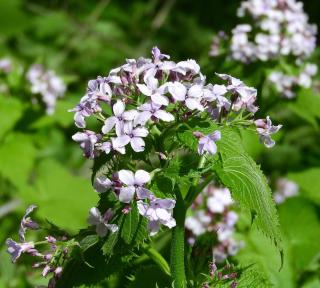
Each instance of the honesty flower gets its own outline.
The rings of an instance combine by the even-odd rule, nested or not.
[[[145,188],[144,189],[144,185],[150,181],[150,174],[147,172],[143,170],[137,170],[134,174],[132,171],[126,170],[120,170],[118,173],[119,180],[125,185],[127,186],[120,188],[119,201],[126,203],[127,203],[131,202],[135,194],[137,194],[138,199],[144,199],[148,198],[151,193],[150,191]]]
[[[137,115],[137,111],[133,110],[125,111],[125,105],[122,101],[118,100],[113,106],[113,112],[115,116],[112,116],[106,119],[102,128],[103,135],[104,134],[106,134],[110,132],[115,125],[117,136],[121,136],[123,133],[123,129],[125,121],[132,121],[135,117]]]
[[[39,225],[35,222],[29,217],[28,217],[31,212],[38,206],[34,205],[30,205],[26,210],[26,211],[21,221],[20,226],[19,233],[20,241],[25,242],[25,234],[27,230],[28,229],[35,230],[39,229]]]
[[[101,215],[100,211],[95,207],[92,207],[89,212],[88,222],[91,226],[92,225],[96,226],[96,233],[101,237],[107,236],[106,235],[109,230],[113,233],[117,231],[118,230],[118,226],[114,224],[110,224],[108,223],[111,219],[113,217],[113,213],[111,209],[109,209],[103,214],[105,215]]]
[[[176,225],[176,220],[172,217],[173,209],[175,205],[175,200],[171,199],[163,199],[157,198],[152,195],[149,197],[150,203],[146,203],[140,200],[136,203],[140,214],[145,217],[149,220],[149,230],[151,236],[156,235],[160,228],[160,224],[164,225],[171,229]]]
[[[97,99],[107,102],[111,101],[112,91],[107,78],[105,77],[97,76],[99,77],[95,80],[90,80],[88,83],[87,91],[89,96],[90,96]]]
[[[275,145],[275,141],[271,139],[271,135],[276,133],[281,129],[282,125],[278,125],[276,126],[272,125],[272,122],[269,116],[268,115],[266,119],[259,119],[254,122],[257,128],[256,129],[260,137],[260,141],[268,148],[270,148],[274,146]]]
[[[7,251],[11,256],[11,259],[14,264],[21,255],[23,253],[27,253],[34,250],[34,244],[33,242],[29,242],[17,243],[10,238],[6,240],[6,245],[8,246]]]
[[[217,146],[216,146],[215,142],[221,139],[221,132],[217,130],[212,133],[208,135],[199,138],[198,152],[201,156],[202,155],[206,152],[213,155],[216,154],[217,150]]]
[[[151,97],[152,102],[156,103],[155,104],[167,106],[169,102],[168,98],[164,95],[167,91],[167,84],[162,84],[164,85],[159,86],[159,82],[157,78],[155,78],[153,74],[157,71],[154,70],[150,70],[150,72],[146,74],[144,78],[145,84],[137,84],[137,86],[141,93],[142,93],[147,96]]]
[[[95,157],[95,144],[101,139],[101,135],[97,134],[92,131],[87,130],[84,132],[78,132],[72,136],[72,139],[77,142],[80,143],[80,148],[83,150],[85,158],[86,157],[92,159]]]

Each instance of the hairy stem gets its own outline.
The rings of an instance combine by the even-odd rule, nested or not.
[[[177,200],[176,205],[174,209],[174,217],[176,221],[176,226],[173,230],[172,234],[171,249],[171,273],[174,283],[174,288],[186,288],[185,262],[184,264],[185,257],[184,252],[185,239],[184,234],[185,230],[184,226],[186,213],[184,201],[179,190],[177,193]]]

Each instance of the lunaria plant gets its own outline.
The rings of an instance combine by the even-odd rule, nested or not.
[[[125,64],[110,71],[109,75],[89,81],[87,91],[73,111],[75,124],[79,129],[72,137],[80,146],[84,156],[93,162],[92,185],[100,200],[96,207],[90,208],[88,220],[89,227],[72,236],[65,235],[54,242],[53,256],[65,251],[63,265],[46,259],[44,277],[47,270],[54,274],[51,282],[62,288],[83,283],[79,276],[73,276],[76,270],[93,275],[96,282],[119,272],[136,261],[144,261],[145,257],[152,259],[169,278],[174,287],[186,287],[186,283],[192,280],[195,285],[205,282],[201,275],[188,276],[185,269],[198,237],[200,227],[191,227],[200,211],[195,211],[195,216],[185,216],[201,205],[217,219],[212,222],[210,218],[203,230],[210,230],[215,246],[211,253],[205,256],[205,271],[211,261],[223,262],[228,255],[234,255],[239,245],[231,237],[237,221],[237,214],[231,210],[231,203],[237,204],[242,209],[253,212],[255,216],[254,224],[281,249],[276,211],[266,179],[259,168],[245,151],[240,136],[241,130],[248,129],[259,136],[261,143],[270,148],[276,143],[270,137],[282,127],[272,125],[270,118],[255,120],[257,90],[229,75],[216,73],[215,78],[217,83],[208,83],[195,60],[173,62],[155,46],[152,50],[152,58],[127,59]],[[9,251],[14,260],[18,259],[15,247],[19,247],[19,253],[27,253],[35,257],[44,257],[31,251],[38,245],[23,238],[21,243],[9,241]],[[162,235],[167,235],[171,229],[171,256],[168,265],[166,256],[160,254],[153,246]],[[211,188],[213,182],[222,184],[225,188]],[[199,203],[203,194],[208,204]],[[185,245],[185,240],[193,245],[189,248]],[[57,237],[52,230],[49,238]],[[188,230],[188,237],[185,233],[185,224]]]

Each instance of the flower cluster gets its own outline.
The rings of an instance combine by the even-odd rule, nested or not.
[[[176,225],[176,221],[172,216],[173,209],[175,205],[175,199],[162,199],[155,197],[153,193],[144,186],[151,180],[150,174],[143,170],[138,170],[134,173],[128,170],[121,170],[113,174],[112,181],[104,176],[97,177],[94,182],[94,188],[99,193],[104,193],[111,189],[117,196],[120,202],[128,204],[137,199],[137,207],[140,214],[148,220],[149,224],[149,230],[151,236],[155,235],[160,229],[160,224],[164,225],[171,229]],[[96,231],[99,236],[104,237],[109,229],[112,233],[118,230],[118,227],[114,224],[108,224],[114,215],[111,209],[109,209],[102,215],[97,208],[91,208],[88,220],[89,224],[96,226]],[[128,213],[128,207],[122,211],[124,213]]]
[[[280,71],[275,71],[270,74],[268,78],[269,80],[274,86],[277,91],[283,95],[283,97],[290,99],[295,97],[295,93],[294,91],[296,87],[310,88],[312,84],[312,77],[316,75],[318,69],[317,65],[311,63],[307,63],[301,70],[299,75],[288,75]]]
[[[20,242],[16,242],[10,238],[6,241],[7,247],[8,245],[7,251],[10,255],[13,263],[17,261],[22,254],[28,254],[38,259],[33,265],[34,268],[43,267],[42,276],[45,277],[50,273],[52,273],[52,277],[49,281],[48,287],[55,287],[55,283],[62,273],[62,264],[68,256],[70,247],[77,245],[73,240],[67,241],[67,238],[63,236],[58,239],[52,236],[47,236],[44,241],[36,242],[31,241],[27,242],[25,236],[27,230],[35,230],[40,228],[38,224],[29,217],[29,214],[37,207],[34,205],[30,205],[27,209],[25,214],[22,219],[19,230]],[[43,252],[39,252],[38,246],[44,246],[46,247]]]
[[[212,249],[214,259],[218,262],[222,262],[230,255],[235,255],[242,246],[242,242],[237,242],[233,237],[238,216],[236,212],[232,210],[233,201],[229,189],[225,188],[216,188],[213,184],[209,184],[197,198],[191,208],[191,215],[186,218],[185,225],[186,229],[191,233],[188,239],[189,244],[193,245],[198,237],[206,233],[216,233],[217,237],[217,244]]]
[[[303,10],[303,3],[295,0],[248,0],[242,2],[238,12],[238,17],[243,17],[247,15],[252,18],[254,22],[253,27],[249,24],[242,24],[238,25],[232,30],[231,49],[233,59],[244,62],[249,62],[258,60],[265,61],[281,56],[293,55],[294,57],[303,58],[308,57],[314,51],[316,44],[316,37],[317,27],[308,23],[308,17]]]
[[[66,87],[62,79],[56,75],[55,71],[49,70],[46,71],[42,65],[38,64],[33,64],[29,69],[26,75],[27,80],[30,82],[31,88],[31,92],[34,94],[41,94],[42,100],[46,107],[46,113],[49,115],[54,114],[57,98],[61,97],[65,94]]]
[[[299,188],[297,184],[296,183],[285,178],[279,178],[276,182],[276,190],[273,195],[274,199],[277,204],[279,204],[284,203],[287,198],[290,198],[298,195],[299,191]]]
[[[79,143],[86,157],[92,159],[103,153],[116,153],[125,154],[128,146],[135,152],[141,152],[145,150],[145,139],[150,133],[150,126],[155,125],[160,125],[170,122],[180,122],[191,117],[199,117],[204,112],[214,121],[219,122],[229,114],[243,111],[254,114],[258,109],[254,104],[257,94],[256,89],[247,86],[241,80],[225,74],[216,74],[220,79],[225,80],[227,84],[205,84],[205,77],[201,74],[199,65],[193,60],[187,60],[176,63],[169,60],[169,56],[161,53],[155,46],[152,50],[152,59],[141,58],[137,59],[128,59],[126,64],[112,70],[107,77],[99,77],[88,82],[87,93],[81,99],[79,104],[71,110],[74,114],[75,125],[83,130],[73,135],[73,140]],[[98,133],[87,129],[86,117],[93,116],[103,123]],[[209,139],[200,139],[199,151],[200,155],[205,151],[210,153],[215,150]],[[218,134],[214,136],[213,142],[221,138]]]

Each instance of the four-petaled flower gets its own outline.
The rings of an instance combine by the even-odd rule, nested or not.
[[[149,230],[151,236],[156,235],[160,228],[160,224],[164,225],[171,229],[176,226],[176,222],[172,215],[175,204],[175,200],[171,199],[163,199],[157,198],[152,195],[149,197],[150,203],[146,203],[140,200],[136,203],[140,214],[145,217],[149,220]]]
[[[198,148],[198,152],[201,156],[202,155],[206,152],[213,155],[216,154],[217,150],[217,146],[216,146],[215,142],[221,139],[221,132],[217,130],[210,134],[202,137],[199,140]]]
[[[272,122],[269,116],[267,116],[266,119],[259,119],[254,122],[257,128],[256,129],[260,137],[260,141],[268,148],[270,148],[274,146],[275,144],[275,142],[272,138],[271,140],[271,135],[276,133],[281,129],[282,125],[276,125],[278,126],[272,125]]]
[[[150,174],[147,172],[143,170],[137,170],[134,175],[133,171],[126,170],[120,170],[118,173],[119,180],[124,184],[127,186],[120,188],[119,201],[120,201],[124,203],[128,203],[131,202],[135,194],[137,195],[138,199],[144,199],[148,198],[151,193],[151,192],[142,186],[150,181]]]

